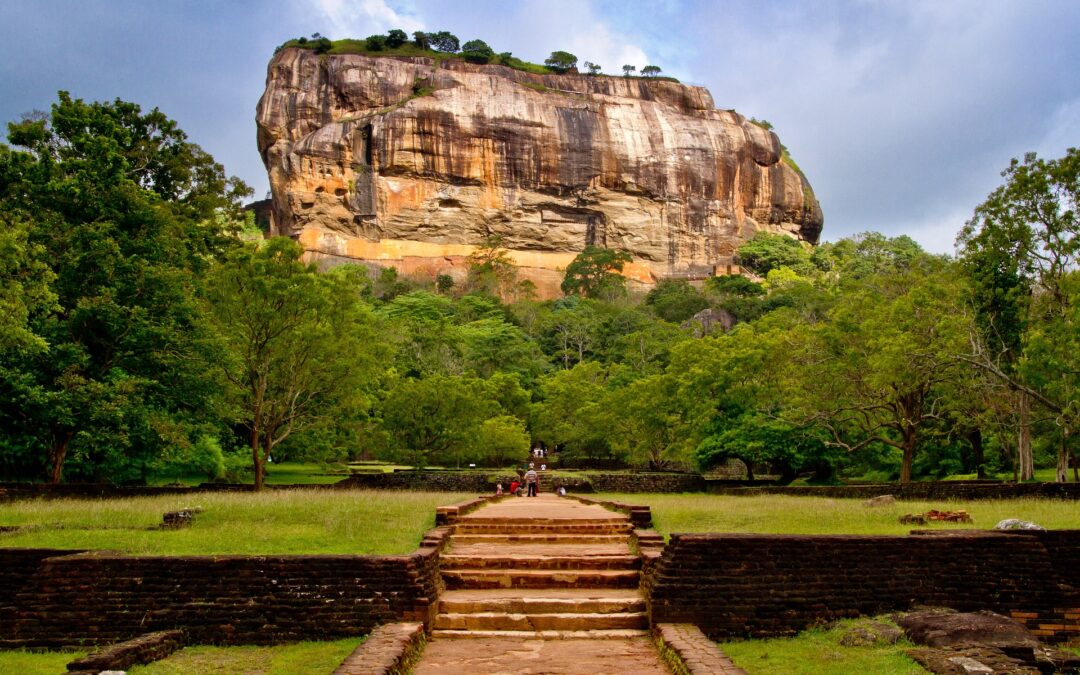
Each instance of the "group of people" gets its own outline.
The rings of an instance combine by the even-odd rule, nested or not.
[[[516,479],[511,482],[509,486],[509,494],[521,496],[524,490],[525,496],[534,497],[538,496],[539,478],[539,474],[536,469],[534,463],[530,463],[527,470],[522,474],[520,481]],[[505,494],[501,481],[497,486],[496,494],[499,495]],[[559,487],[557,493],[562,496],[566,494],[565,488]],[[541,470],[546,470],[546,465],[541,465]]]

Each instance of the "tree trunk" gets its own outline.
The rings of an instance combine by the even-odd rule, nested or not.
[[[54,433],[52,447],[50,450],[50,459],[51,463],[50,480],[50,484],[58,484],[61,482],[63,466],[71,439],[73,436],[73,431],[66,431],[59,434]]]
[[[976,475],[978,479],[983,479],[987,477],[985,466],[984,450],[981,429],[977,427],[973,427],[967,431],[966,437],[971,447],[973,455],[973,459],[976,469]]]
[[[1059,483],[1063,483],[1067,482],[1067,471],[1069,464],[1069,452],[1068,447],[1069,429],[1063,426],[1060,441],[1055,477],[1055,481]]]
[[[254,487],[255,491],[262,491],[264,484],[262,454],[258,428],[253,426],[250,439],[254,471]]]
[[[912,467],[917,441],[917,434],[915,428],[910,426],[904,428],[903,433],[902,463],[900,480],[901,484],[906,484],[911,482],[912,476]]]
[[[1026,393],[1020,391],[1019,408],[1019,423],[1017,443],[1017,451],[1019,467],[1019,481],[1031,480],[1034,476],[1033,458],[1031,440],[1030,400]]]

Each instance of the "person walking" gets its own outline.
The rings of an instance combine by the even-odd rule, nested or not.
[[[529,469],[525,474],[525,480],[527,488],[527,496],[532,497],[537,496],[538,476],[533,464],[529,464]]]

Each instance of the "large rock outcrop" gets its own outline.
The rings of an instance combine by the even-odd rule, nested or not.
[[[555,293],[563,269],[588,243],[626,250],[634,257],[626,276],[647,284],[663,278],[699,278],[730,271],[734,249],[757,230],[784,232],[815,243],[822,227],[822,213],[805,178],[782,159],[779,138],[733,111],[717,110],[707,89],[664,80],[572,75],[535,75],[500,66],[471,64],[455,59],[323,55],[292,47],[276,54],[269,65],[266,89],[257,108],[259,148],[268,171],[273,197],[275,233],[297,237],[313,259],[345,259],[394,266],[407,272],[464,274],[464,258],[489,235],[501,235],[523,277],[534,280],[543,296]]]

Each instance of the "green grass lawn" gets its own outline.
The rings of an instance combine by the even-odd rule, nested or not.
[[[71,499],[0,502],[0,526],[33,526],[13,533],[0,533],[0,547],[39,547],[118,550],[138,555],[347,553],[356,554],[402,554],[414,551],[424,532],[434,526],[435,506],[458,502],[476,495],[458,493],[300,489],[249,493],[218,493],[114,499]],[[158,530],[164,512],[195,506],[202,508],[191,527],[177,530]]]
[[[828,534],[906,534],[915,527],[897,522],[902,514],[924,512],[930,509],[949,510],[966,509],[974,520],[973,524],[941,523],[932,524],[916,529],[989,529],[1004,518],[1019,518],[1032,521],[1050,529],[1080,529],[1080,506],[1075,501],[1040,499],[979,500],[971,501],[899,501],[891,506],[870,508],[860,499],[840,499],[775,495],[744,496],[691,494],[600,494],[595,497],[651,506],[654,528],[665,535],[682,532]]]
[[[350,466],[343,463],[323,464],[311,462],[285,462],[277,464],[273,463],[267,465],[266,484],[271,485],[324,485],[337,483],[350,475]],[[173,485],[177,484],[195,486],[208,481],[208,477],[203,474],[163,474],[150,477],[147,482],[152,485]],[[373,462],[370,467],[389,467],[391,471],[397,466]],[[253,477],[249,473],[240,483],[253,484]]]
[[[364,639],[350,638],[342,640],[321,642],[304,642],[272,646],[238,646],[230,647],[196,646],[185,648],[160,661],[142,666],[136,666],[127,671],[132,675],[188,675],[194,673],[242,673],[246,675],[325,675],[332,672]]]
[[[864,673],[876,675],[901,675],[925,673],[924,669],[904,654],[904,650],[914,646],[904,640],[895,644],[878,644],[870,646],[842,646],[839,639],[859,620],[843,621],[828,629],[811,629],[791,638],[722,642],[719,647],[739,666],[752,675],[849,675],[853,673]]]
[[[85,651],[72,652],[68,651],[34,651],[19,649],[13,650],[0,650],[0,673],[6,673],[24,675],[55,675],[66,672],[66,664],[89,653]]]

